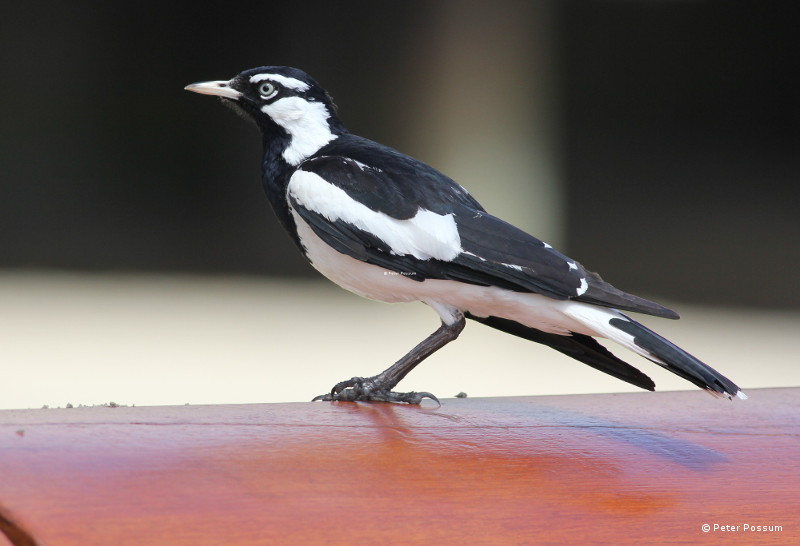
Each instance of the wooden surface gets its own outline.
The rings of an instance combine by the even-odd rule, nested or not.
[[[716,400],[702,392],[654,393],[486,399],[447,399],[441,408],[347,403],[304,403],[249,405],[49,409],[0,412],[0,528],[17,544],[84,545],[161,545],[348,544],[511,544],[551,542],[758,542],[782,544],[800,543],[800,389],[750,390],[748,402]],[[748,531],[744,525],[782,526],[782,530]]]

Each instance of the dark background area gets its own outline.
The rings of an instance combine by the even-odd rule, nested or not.
[[[560,65],[563,69],[564,177],[568,189],[569,247],[586,265],[595,266],[610,279],[636,292],[653,285],[672,298],[728,304],[757,304],[780,307],[800,305],[800,284],[796,270],[800,262],[800,144],[797,70],[800,53],[796,22],[778,2],[586,2],[568,4],[561,19],[564,37]]]
[[[449,10],[472,10],[479,2],[246,2],[216,3],[84,2],[8,6],[0,23],[2,148],[0,154],[0,268],[7,270],[51,270],[228,273],[290,276],[313,275],[274,220],[260,189],[260,142],[256,130],[208,98],[187,94],[182,87],[197,80],[230,78],[243,69],[270,63],[303,67],[333,92],[344,119],[352,130],[428,161],[433,161],[402,126],[417,106],[408,98],[425,96],[426,82],[418,65],[421,44],[434,44],[439,23]],[[797,67],[800,48],[790,2],[588,1],[538,3],[549,16],[557,127],[557,163],[565,190],[565,251],[621,288],[667,298],[721,304],[788,308],[800,306],[798,190],[800,171]],[[474,82],[495,87],[498,101],[518,76],[510,72],[506,82]],[[493,2],[498,12],[523,3]]]

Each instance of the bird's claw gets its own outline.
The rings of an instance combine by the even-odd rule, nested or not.
[[[441,406],[441,403],[436,396],[428,392],[416,392],[398,393],[385,388],[381,388],[373,378],[352,377],[354,378],[337,383],[330,392],[313,398],[312,401],[371,401],[395,403],[405,403],[419,406],[424,398],[429,398]]]

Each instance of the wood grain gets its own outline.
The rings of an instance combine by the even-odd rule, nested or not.
[[[730,539],[752,543],[800,543],[800,462],[800,388],[751,390],[748,402],[720,401],[698,391],[688,392],[445,400],[442,407],[351,403],[303,403],[227,406],[111,407],[0,411],[0,521],[9,516],[3,530],[12,544],[204,545],[422,543],[517,544],[546,542],[717,542]],[[745,525],[782,526],[782,530],[746,531]],[[29,532],[32,542],[21,542],[11,534]],[[712,526],[735,526],[727,532]]]

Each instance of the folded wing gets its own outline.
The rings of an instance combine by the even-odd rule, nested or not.
[[[359,260],[401,273],[414,272],[413,280],[441,279],[535,293],[562,300],[568,299],[668,318],[678,318],[676,313],[658,304],[616,289],[599,276],[540,240],[488,213],[458,184],[430,167],[389,149],[370,149],[365,146],[363,157],[319,156],[303,163],[288,184],[288,197],[291,206],[323,241],[338,251]],[[380,168],[371,167],[369,162],[378,153]]]

